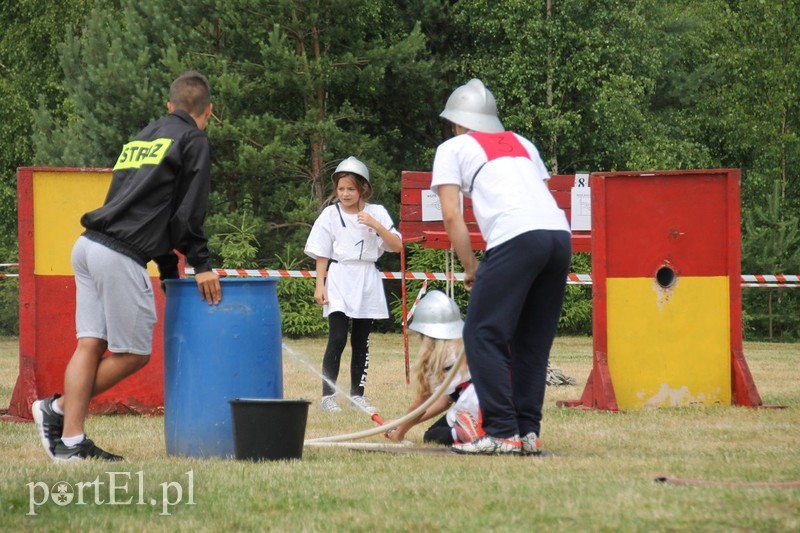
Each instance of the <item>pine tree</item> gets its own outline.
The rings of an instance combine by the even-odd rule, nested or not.
[[[745,273],[778,274],[792,274],[800,272],[800,219],[797,214],[786,210],[786,204],[781,195],[781,182],[776,180],[773,185],[773,191],[764,205],[754,205],[744,220],[743,253],[742,267]],[[758,324],[766,320],[766,336],[771,341],[777,336],[787,339],[800,339],[800,318],[797,313],[799,301],[787,288],[759,288],[745,293],[744,298],[749,310],[749,320]]]
[[[110,166],[121,144],[148,122],[165,112],[169,82],[183,70],[194,69],[206,73],[212,85],[215,112],[208,129],[214,150],[211,232],[226,232],[226,219],[252,215],[260,245],[259,263],[270,263],[278,251],[291,254],[290,261],[302,256],[302,242],[330,190],[330,174],[340,160],[354,154],[369,164],[377,202],[386,205],[396,218],[400,170],[422,166],[426,154],[404,139],[419,139],[419,132],[430,130],[437,116],[425,102],[438,101],[436,71],[427,58],[426,41],[417,22],[407,19],[396,3],[385,0],[280,0],[272,2],[209,0],[187,3],[164,0],[121,0],[119,9],[94,8],[78,37],[68,39],[61,52],[70,118],[65,122],[45,108],[38,113],[35,140],[37,164],[81,166]]]

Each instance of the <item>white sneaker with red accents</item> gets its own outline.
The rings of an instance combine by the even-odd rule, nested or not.
[[[518,435],[505,439],[485,435],[468,443],[452,445],[451,451],[458,454],[485,455],[521,455],[522,445]]]
[[[539,440],[538,435],[534,432],[530,432],[521,438],[522,450],[522,455],[539,455],[542,453],[541,444]]]
[[[458,443],[467,443],[472,441],[479,437],[479,431],[474,419],[468,411],[461,410],[456,413],[454,427],[458,441]]]

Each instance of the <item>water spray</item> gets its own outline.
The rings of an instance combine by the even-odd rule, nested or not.
[[[385,421],[376,413],[372,413],[368,410],[354,401],[352,399],[348,394],[335,383],[321,373],[305,359],[301,357],[298,353],[284,342],[282,345],[283,350],[290,354],[294,359],[304,364],[316,374],[321,379],[338,393],[345,397],[347,397],[353,406],[368,416],[379,425],[385,424]]]
[[[330,445],[334,443],[348,444],[342,441],[361,439],[386,432],[416,418],[427,410],[447,389],[448,384],[453,380],[464,358],[464,352],[461,352],[452,367],[436,390],[432,392],[430,397],[415,409],[407,413],[401,417],[387,424],[377,413],[369,413],[365,408],[361,410],[366,412],[375,423],[379,424],[378,427],[341,435],[334,435],[330,437],[321,437],[314,439],[306,439],[304,445]],[[339,387],[324,376],[299,354],[284,342],[282,346],[285,351],[294,358],[304,364],[338,391],[344,393]]]
[[[410,420],[414,419],[427,410],[445,391],[457,372],[464,357],[464,353],[462,352],[438,388],[434,391],[428,399],[415,409],[388,424],[376,413],[370,413],[362,408],[379,426],[374,428],[352,433],[305,440],[304,445],[331,445],[335,443],[346,445],[343,441],[360,439],[386,432],[397,427]],[[285,343],[281,346],[294,358],[309,367],[312,371],[334,387],[338,391],[344,393],[341,389],[319,373],[312,365],[305,360],[294,350]]]

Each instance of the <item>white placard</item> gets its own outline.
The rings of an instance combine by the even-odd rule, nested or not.
[[[575,175],[575,185],[571,190],[571,229],[575,231],[591,231],[591,189],[589,186],[589,173],[579,173]]]
[[[431,190],[422,190],[421,193],[422,221],[439,221],[443,220],[441,205],[438,195]]]
[[[437,194],[430,190],[421,190],[422,221],[443,221],[443,216],[440,200]],[[462,192],[459,192],[460,209],[463,214],[464,211],[464,196]]]
[[[574,184],[573,186],[577,188],[586,188],[590,187],[589,179],[590,177],[589,173],[576,173],[575,176]]]

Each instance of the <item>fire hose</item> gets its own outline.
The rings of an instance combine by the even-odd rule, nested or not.
[[[350,440],[355,440],[372,436],[386,432],[399,426],[408,421],[416,418],[427,410],[447,389],[451,381],[458,371],[465,356],[463,351],[457,358],[455,363],[439,386],[426,401],[402,417],[387,424],[377,413],[370,415],[372,420],[381,425],[377,427],[352,433],[304,440],[304,445],[322,445]]]

